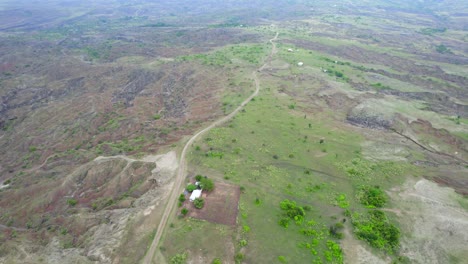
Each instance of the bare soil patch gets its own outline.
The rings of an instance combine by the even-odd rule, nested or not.
[[[400,189],[395,190],[389,193],[399,214],[397,213],[401,229],[403,234],[400,253],[410,259],[412,263],[462,263],[462,260],[467,258],[466,243],[468,236],[468,212],[459,204],[463,200],[462,196],[458,194],[451,188],[443,187],[425,179],[417,180],[410,180]]]
[[[238,211],[238,206],[240,195],[240,187],[226,183],[216,182],[215,189],[210,193],[203,193],[202,197],[205,201],[205,206],[201,209],[196,209],[191,201],[186,201],[186,207],[189,208],[189,212],[188,216],[199,219],[206,220],[210,222],[232,226],[236,224],[236,222]]]

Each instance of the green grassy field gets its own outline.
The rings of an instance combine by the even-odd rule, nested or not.
[[[330,233],[330,227],[351,219],[345,216],[345,210],[366,215],[366,209],[356,198],[356,190],[363,185],[378,185],[385,189],[400,183],[404,177],[414,169],[409,166],[393,162],[381,162],[375,163],[364,159],[361,154],[361,145],[364,141],[363,137],[338,123],[334,123],[327,112],[305,115],[301,104],[293,103],[291,99],[279,96],[275,85],[263,85],[263,89],[258,97],[247,105],[233,120],[224,126],[213,129],[192,147],[190,158],[190,165],[194,170],[207,172],[212,177],[239,185],[243,191],[240,203],[239,230],[228,230],[236,246],[237,262],[242,258],[247,262],[266,263],[342,263],[342,256],[338,237]],[[280,202],[287,199],[296,202],[298,206],[305,208],[305,215],[300,219],[289,219],[287,228],[279,224],[281,220],[286,223],[284,212],[280,207]],[[196,247],[182,241],[186,238],[180,235],[180,231],[170,231],[167,240],[170,245],[178,245],[176,251],[169,249],[169,256],[183,250],[183,244],[190,253]],[[213,226],[207,224],[196,225],[204,231],[186,231],[185,236],[197,241],[212,233]],[[193,224],[191,220],[176,220],[175,226],[181,226],[177,230],[184,230]],[[210,247],[197,244],[197,247],[206,248]],[[265,83],[274,83],[273,79]],[[164,248],[171,248],[165,243]]]

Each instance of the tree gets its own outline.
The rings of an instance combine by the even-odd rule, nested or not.
[[[202,175],[196,175],[195,178],[196,181],[201,181],[203,177]]]
[[[185,215],[183,216],[187,215],[188,211],[188,209],[187,208],[183,208],[181,211],[182,215]]]
[[[193,184],[189,184],[186,189],[188,192],[192,192],[197,189],[197,186]]]
[[[193,201],[195,208],[200,209],[204,207],[204,199],[200,198],[197,198]]]
[[[210,190],[211,192],[214,188],[214,184],[212,180],[207,178],[202,178],[200,182],[200,186],[203,187],[201,188],[209,192]]]
[[[181,202],[185,202],[186,198],[184,194],[181,194],[179,197],[179,201]]]

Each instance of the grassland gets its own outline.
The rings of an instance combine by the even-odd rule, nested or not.
[[[191,165],[195,171],[208,171],[220,180],[238,184],[242,189],[238,230],[230,230],[230,236],[234,238],[238,254],[243,254],[245,262],[276,263],[284,261],[291,263],[340,263],[341,254],[335,243],[340,243],[329,231],[329,227],[350,219],[344,215],[345,210],[365,213],[364,207],[355,199],[357,187],[363,185],[379,185],[386,188],[401,184],[403,177],[415,169],[402,164],[391,162],[367,162],[360,154],[363,137],[337,122],[326,121],[326,113],[315,113],[305,116],[301,111],[302,105],[291,103],[291,99],[280,95],[275,85],[264,85],[262,92],[231,122],[225,126],[214,129],[192,147]],[[285,198],[294,201],[300,206],[306,208],[304,219],[296,223],[292,220],[286,229],[279,224],[282,217],[282,211],[279,205]],[[167,248],[169,256],[183,250],[185,246],[189,254],[197,254],[191,245],[183,242],[184,236],[176,235],[170,230],[167,240],[170,245],[179,245],[176,250]],[[197,241],[201,239],[200,235],[209,234],[209,229],[205,232],[187,232],[186,236]],[[174,226],[187,225],[185,220],[175,220]],[[206,257],[216,257],[207,252]],[[248,244],[242,247],[239,243],[245,244],[244,239]]]

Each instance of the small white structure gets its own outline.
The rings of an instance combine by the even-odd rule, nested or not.
[[[298,65],[299,66],[303,66],[304,63],[302,62],[298,62],[297,66]]]
[[[293,52],[293,49],[289,48],[288,51],[289,52]]]
[[[197,189],[193,191],[189,199],[190,199],[191,203],[192,202],[196,199],[200,197],[201,197],[202,191],[203,190]]]

